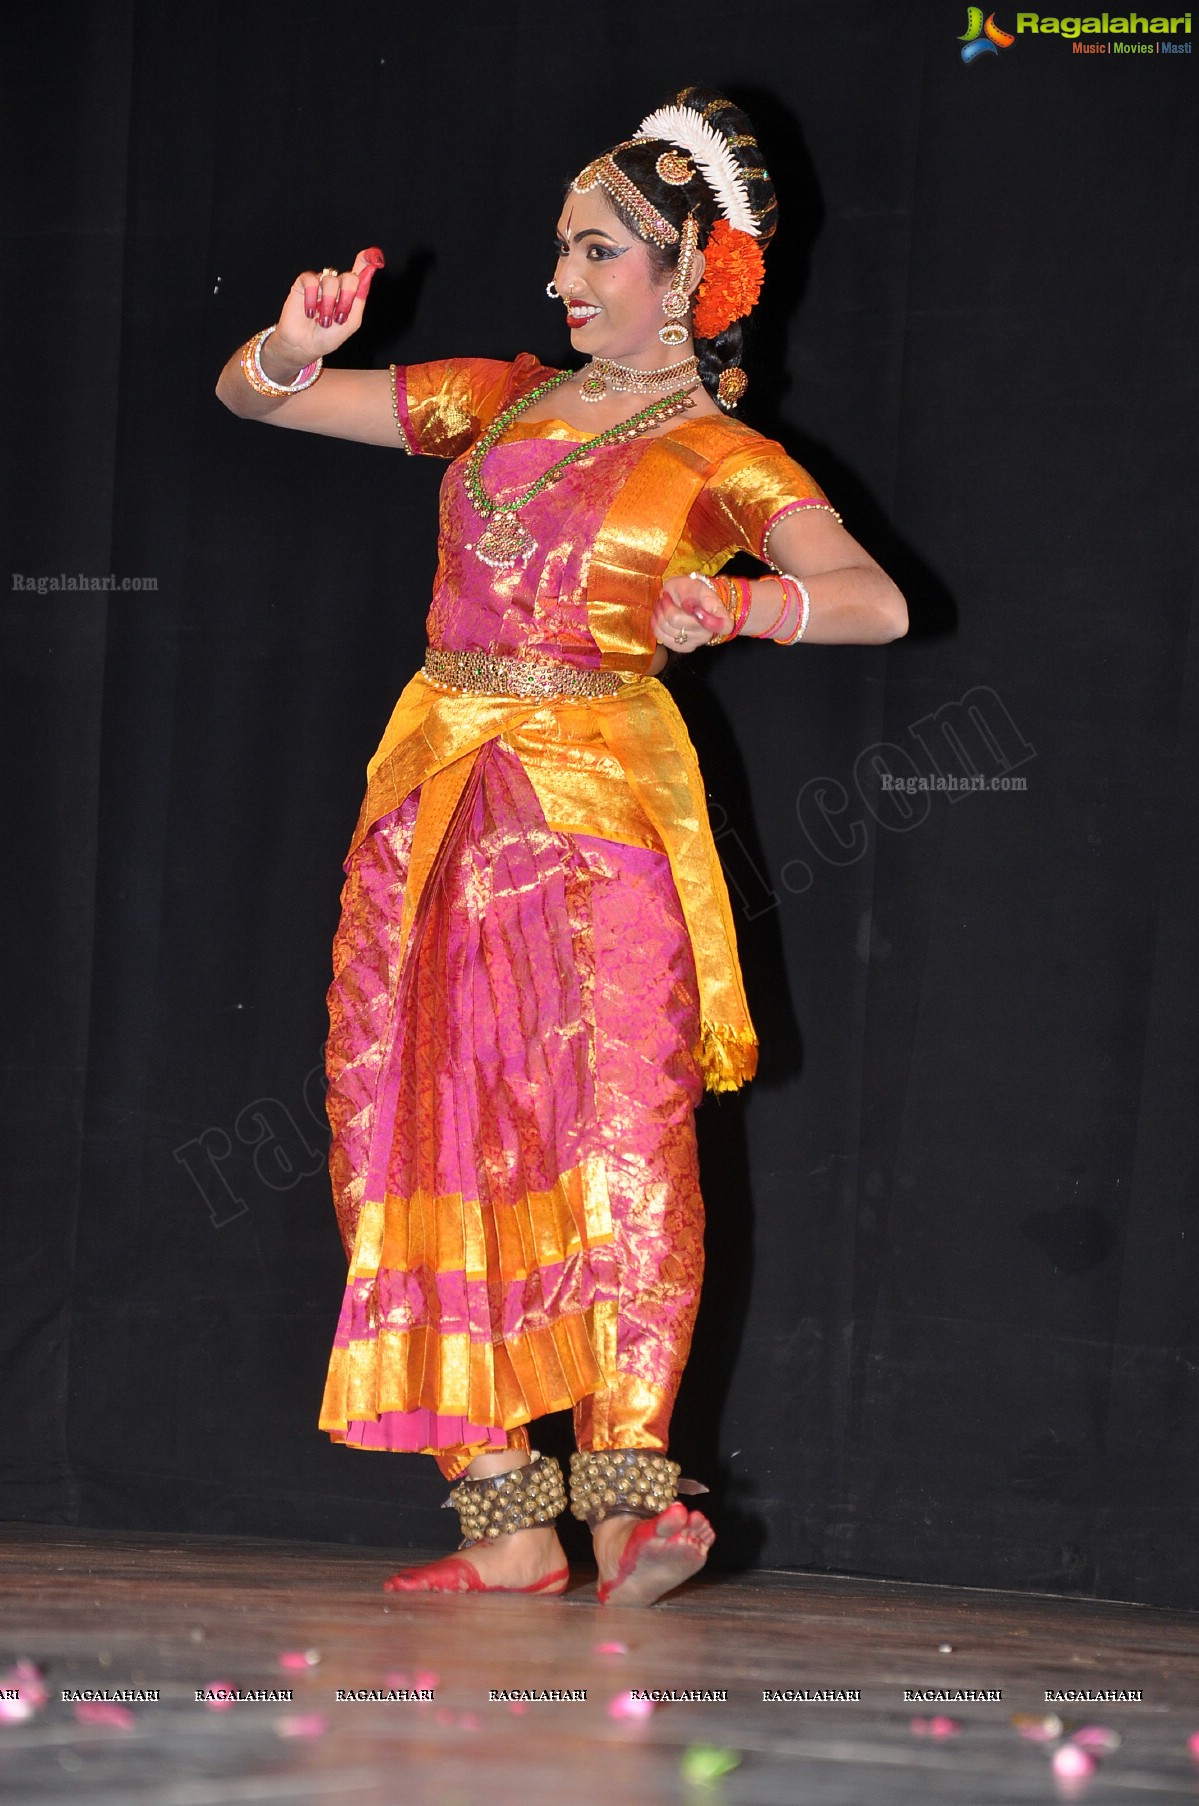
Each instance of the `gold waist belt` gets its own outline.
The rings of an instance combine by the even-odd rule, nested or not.
[[[533,698],[564,696],[592,698],[616,694],[624,678],[618,671],[586,668],[542,657],[535,660],[472,650],[460,651],[428,647],[422,673],[435,685],[466,693]]]

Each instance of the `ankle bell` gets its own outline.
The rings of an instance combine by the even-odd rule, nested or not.
[[[458,1480],[441,1507],[457,1509],[463,1536],[459,1550],[525,1528],[553,1522],[566,1507],[567,1500],[561,1467],[556,1458],[532,1451],[528,1464],[491,1476]]]
[[[682,1466],[658,1451],[626,1449],[606,1451],[576,1451],[571,1457],[571,1514],[592,1527],[612,1515],[631,1515],[643,1518],[653,1518],[669,1506],[679,1494],[702,1494],[710,1490],[698,1481],[680,1478]]]

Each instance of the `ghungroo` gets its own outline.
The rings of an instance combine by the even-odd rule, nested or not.
[[[571,1455],[571,1515],[593,1527],[609,1516],[621,1514],[647,1518],[655,1517],[673,1502],[678,1493],[705,1493],[710,1489],[695,1480],[680,1479],[681,1465],[656,1451],[628,1449],[605,1451],[577,1451]]]
[[[552,1522],[566,1508],[567,1500],[561,1467],[556,1458],[532,1450],[529,1463],[491,1476],[458,1480],[441,1507],[457,1509],[463,1534],[460,1550],[534,1525]]]

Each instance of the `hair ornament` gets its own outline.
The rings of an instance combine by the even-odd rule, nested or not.
[[[717,385],[719,403],[730,411],[734,410],[748,388],[748,379],[743,369],[739,366],[728,366],[720,374]]]
[[[642,234],[664,250],[679,242],[679,232],[672,222],[659,213],[615,162],[613,153],[609,152],[589,163],[572,182],[573,192],[588,193],[598,182],[626,213],[636,220]],[[623,149],[625,145],[617,145],[615,150]]]
[[[688,152],[714,194],[718,207],[731,227],[756,240],[761,233],[742,172],[726,138],[697,111],[686,106],[668,105],[648,114],[633,137],[664,140]]]
[[[664,152],[658,158],[655,166],[659,179],[672,186],[682,186],[688,184],[693,178],[696,172],[688,158],[672,148]]]

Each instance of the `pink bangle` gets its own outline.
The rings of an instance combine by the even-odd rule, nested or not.
[[[765,638],[772,638],[785,619],[789,611],[791,603],[791,595],[787,587],[785,579],[781,573],[777,573],[760,580],[765,581],[774,580],[779,583],[782,594],[782,609],[767,629],[763,629],[752,637]]]
[[[794,586],[798,599],[802,599],[802,605],[800,609],[796,628],[789,637],[780,637],[776,643],[786,646],[794,645],[803,635],[808,625],[810,614],[810,596],[803,581],[788,575],[784,581]]]

